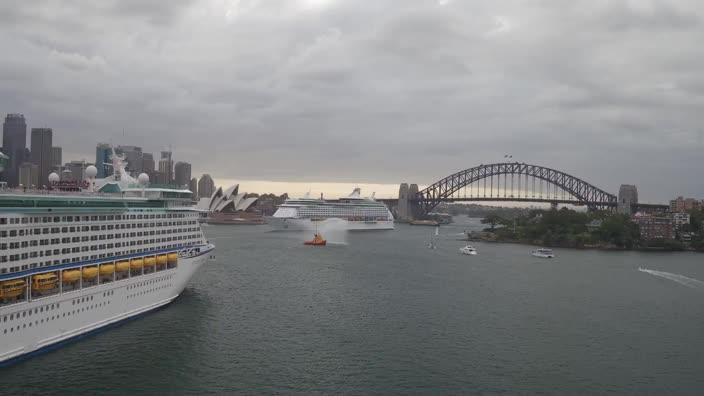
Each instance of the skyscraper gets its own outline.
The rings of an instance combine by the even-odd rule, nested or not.
[[[179,161],[175,165],[174,170],[175,178],[175,183],[180,186],[187,186],[191,179],[191,164],[186,162]]]
[[[201,177],[198,183],[198,196],[202,198],[205,197],[210,197],[213,195],[215,188],[214,182],[212,178],[209,174],[205,174],[201,176]]]
[[[38,167],[35,163],[25,162],[19,166],[19,184],[20,184],[27,188],[37,188],[40,186],[39,181],[39,176]]]
[[[191,179],[189,183],[189,190],[193,193],[192,196],[195,201],[198,197],[198,181],[195,177]]]
[[[111,165],[104,165],[107,163],[111,163],[111,158],[112,152],[110,144],[100,143],[96,147],[96,158],[95,165],[98,171],[96,178],[104,178],[111,175],[113,172]]]
[[[51,128],[31,128],[31,145],[30,162],[38,166],[38,186],[48,185],[48,176],[51,172],[52,156],[52,137],[53,133]]]
[[[115,150],[117,154],[123,154],[127,163],[126,170],[130,172],[135,177],[139,174],[143,172],[143,155],[142,148],[137,146],[117,146]]]
[[[25,161],[26,139],[27,128],[24,116],[21,114],[8,114],[3,124],[3,138],[2,143],[3,151],[9,158],[7,168],[0,175],[6,181],[10,187],[16,187],[19,183],[19,166]]]
[[[154,180],[155,164],[154,158],[152,153],[143,153],[142,158],[142,172],[143,172],[147,173],[150,177],[150,178]]]
[[[64,165],[65,170],[62,176],[62,180],[81,181],[86,179],[85,173],[85,169],[92,164],[88,163],[84,160],[74,160]]]
[[[159,171],[163,176],[163,180],[166,180],[166,184],[173,182],[174,178],[173,177],[173,168],[172,151],[161,151],[161,158],[159,162]]]
[[[62,149],[63,148],[54,146],[52,148],[51,161],[52,171],[56,171],[59,172],[61,168],[62,164]]]

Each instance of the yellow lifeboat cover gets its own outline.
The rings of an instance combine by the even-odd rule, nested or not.
[[[138,258],[136,259],[132,259],[130,265],[131,268],[137,270],[142,268],[143,264],[143,260],[142,258]]]
[[[81,271],[76,269],[77,270],[67,270],[63,271],[62,276],[63,283],[64,282],[74,282],[79,280],[81,276]]]
[[[168,262],[171,263],[177,262],[178,258],[178,254],[176,253],[169,253],[168,256]]]
[[[157,257],[157,263],[161,265],[162,264],[166,264],[168,259],[167,256],[168,255],[160,255],[158,256]]]
[[[46,281],[50,282],[50,281],[58,279],[57,274],[52,272],[50,273],[44,273],[36,275],[35,274],[32,278],[35,282]]]
[[[15,297],[23,293],[26,286],[26,282],[22,279],[15,279],[7,281],[0,282],[0,297],[3,298]]]
[[[87,267],[83,268],[83,277],[86,279],[90,279],[94,278],[98,275],[98,271],[97,267],[93,266],[94,267]]]
[[[144,265],[147,266],[152,266],[156,264],[156,259],[153,257],[146,257],[144,260]]]
[[[115,266],[112,264],[102,264],[104,265],[100,265],[100,274],[103,275],[112,275],[114,271]]]
[[[121,272],[128,271],[130,267],[130,262],[128,261],[119,261],[121,262],[117,262],[115,269],[117,272]]]
[[[47,273],[35,275],[32,278],[32,288],[34,289],[41,290],[50,289],[54,288],[58,280],[58,276],[53,272],[51,273]]]

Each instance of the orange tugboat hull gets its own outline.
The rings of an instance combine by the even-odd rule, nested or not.
[[[304,242],[304,245],[315,246],[324,246],[326,245],[326,241],[320,234],[316,233],[314,236],[314,239],[307,241]]]
[[[326,245],[326,241],[325,240],[321,241],[316,241],[312,240],[310,241],[306,241],[305,240],[304,245],[315,246],[324,246]]]

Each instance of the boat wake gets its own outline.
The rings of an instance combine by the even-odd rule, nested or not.
[[[691,288],[700,289],[704,290],[704,282],[696,279],[687,277],[683,275],[648,269],[642,268],[638,268],[639,271],[670,280],[680,284]]]

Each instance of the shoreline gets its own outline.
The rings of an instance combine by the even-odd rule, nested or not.
[[[704,253],[704,250],[699,250],[689,247],[685,247],[681,249],[674,249],[663,247],[636,247],[630,248],[624,247],[620,247],[613,245],[592,245],[576,246],[554,245],[546,245],[537,241],[505,239],[473,238],[465,238],[458,240],[470,242],[507,243],[537,247],[552,248],[579,250],[619,251],[630,251],[645,252],[664,253],[681,252]]]

